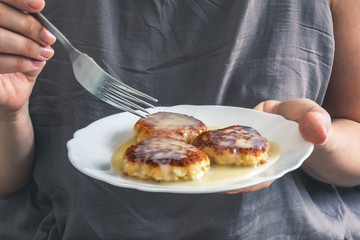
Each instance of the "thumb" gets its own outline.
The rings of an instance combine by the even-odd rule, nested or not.
[[[308,99],[302,98],[300,99],[294,99],[282,102],[272,100],[263,102],[257,105],[255,108],[257,110],[281,115],[287,119],[298,122],[299,126],[299,130],[304,139],[315,144],[321,145],[326,143],[330,129],[331,123],[331,118],[327,111],[313,101]]]
[[[302,116],[299,121],[299,130],[304,139],[315,144],[322,145],[326,144],[328,138],[329,130],[330,132],[331,119],[329,115],[324,109],[325,113],[318,111],[315,109],[311,109]]]

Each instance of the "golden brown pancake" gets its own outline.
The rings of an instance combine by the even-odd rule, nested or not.
[[[189,144],[174,139],[154,137],[156,138],[151,138],[130,147],[125,152],[121,166],[121,170],[123,174],[146,180],[152,179],[158,181],[182,181],[198,179],[206,174],[210,167],[210,161],[206,154]]]
[[[219,165],[253,166],[257,166],[259,164],[265,163],[269,157],[270,143],[253,128],[245,126],[234,125],[226,128],[208,131],[201,134],[194,140],[192,144],[199,149],[206,153],[212,162]]]
[[[140,142],[153,137],[161,137],[170,138],[185,142],[190,143],[201,133],[207,130],[206,125],[202,122],[194,117],[183,114],[166,112],[159,112],[145,116],[147,119],[139,119],[136,123],[134,127],[134,137],[138,143]]]

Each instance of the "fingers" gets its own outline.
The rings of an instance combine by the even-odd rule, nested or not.
[[[50,45],[54,43],[56,39],[53,35],[40,24],[36,19],[29,15],[23,12],[17,10],[7,5],[0,2],[0,28],[16,33],[32,40],[44,46]]]
[[[38,60],[43,61],[50,59],[53,55],[54,52],[52,48],[48,46],[44,47],[33,41],[27,38],[12,32],[8,31],[4,29],[0,29],[0,52],[4,54],[19,55]]]
[[[331,118],[329,114],[320,106],[313,101],[308,99],[294,99],[282,102],[272,100],[263,102],[256,106],[254,109],[270,113],[278,114],[283,116],[287,119],[295,121],[299,123],[299,130],[304,139],[315,144],[321,145],[326,143],[331,124]]]
[[[44,47],[33,41],[29,39],[15,33],[8,31],[4,29],[0,29],[0,73],[26,72],[30,72],[35,71],[44,66],[46,61],[50,59],[53,56],[54,52],[52,48],[48,46]]]
[[[22,11],[31,12],[39,12],[44,8],[45,4],[44,0],[0,0],[0,2],[6,3],[8,5],[18,9]]]
[[[28,2],[25,0],[15,0],[2,1],[0,0],[0,73],[8,73],[21,72],[33,75],[40,72],[46,61],[50,59],[53,56],[54,52],[50,45],[54,43],[56,39],[53,35],[40,24],[36,19],[29,15],[14,8],[15,7],[26,10]],[[44,3],[42,0],[36,0],[35,3],[39,5],[38,7],[41,11]],[[12,4],[12,7],[4,3]]]
[[[14,56],[10,55],[0,54],[0,73],[12,73],[17,72],[30,73],[35,71],[40,70],[44,67],[46,61],[42,61],[19,56]]]
[[[265,189],[269,187],[275,180],[271,180],[271,181],[264,182],[256,185],[240,189],[229,191],[228,191],[224,193],[230,194],[247,193],[248,193]]]

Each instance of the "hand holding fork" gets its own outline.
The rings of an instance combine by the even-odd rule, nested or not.
[[[151,101],[156,102],[157,100],[149,96],[127,86],[119,80],[113,78],[99,67],[91,58],[74,48],[68,40],[49,22],[40,14],[34,12],[40,12],[44,6],[44,1],[38,0],[26,1],[0,0],[0,38],[2,35],[0,46],[0,116],[8,116],[22,112],[22,109],[27,108],[27,103],[37,77],[45,65],[46,61],[53,57],[54,51],[50,46],[56,41],[55,35],[68,52],[73,65],[74,74],[81,85],[85,87],[88,91],[100,99],[118,108],[135,114],[141,117],[145,117],[146,110],[140,106],[152,107],[152,105],[143,100],[143,98]],[[43,27],[42,25],[48,28],[53,34]],[[26,13],[36,13],[31,15]]]

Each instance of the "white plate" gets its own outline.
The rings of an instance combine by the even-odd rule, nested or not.
[[[67,144],[69,158],[72,164],[80,171],[89,176],[116,186],[135,189],[152,192],[185,193],[207,193],[220,192],[237,189],[250,186],[270,180],[276,179],[293,170],[299,167],[303,162],[311,153],[313,149],[313,145],[302,138],[298,130],[298,123],[286,120],[281,116],[243,108],[220,106],[204,106],[180,105],[171,107],[157,107],[150,110],[151,112],[164,111],[181,113],[196,117],[209,126],[225,127],[236,124],[250,126],[256,129],[265,137],[272,142],[275,142],[281,151],[279,159],[265,169],[254,174],[249,177],[240,178],[214,182],[209,181],[204,184],[196,184],[192,185],[179,183],[172,185],[141,181],[118,174],[111,167],[111,158],[113,154],[118,146],[132,137],[133,133],[133,125],[139,118],[129,113],[121,113],[109,116],[94,122],[86,127],[75,132],[73,138]]]

